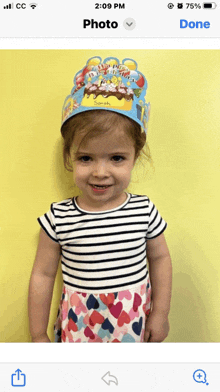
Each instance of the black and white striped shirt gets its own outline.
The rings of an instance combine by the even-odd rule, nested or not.
[[[167,225],[152,202],[147,197],[128,193],[126,202],[116,208],[109,210],[96,212],[83,210],[77,205],[76,198],[66,200],[56,203],[52,203],[49,211],[37,220],[50,238],[60,244],[62,251],[61,261],[62,265],[63,280],[65,285],[75,291],[91,293],[104,293],[115,292],[130,289],[145,283],[148,275],[146,256],[146,241],[160,235],[165,229]]]

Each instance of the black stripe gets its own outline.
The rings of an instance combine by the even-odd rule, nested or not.
[[[154,203],[150,212],[150,217],[152,212],[155,208],[155,206]]]
[[[63,261],[61,261],[61,265],[62,264],[69,269],[77,271],[94,273],[99,273],[105,271],[112,271],[120,269],[129,268],[141,264],[146,258],[146,254],[141,260],[132,264],[119,266],[115,267],[107,268],[97,269],[93,270],[89,269],[83,269],[72,267],[71,267],[68,265]],[[106,279],[108,279],[107,277]]]
[[[62,257],[66,260],[77,263],[87,264],[93,264],[107,262],[111,262],[124,260],[132,258],[139,256],[146,251],[146,247],[145,246],[144,250],[137,254],[129,256],[113,258],[112,259],[108,259],[96,260],[97,261],[91,260],[77,260],[71,259],[67,257],[62,253]],[[102,255],[104,254],[118,252],[118,250],[113,250],[115,251],[110,251],[91,253],[72,253],[72,254],[85,256],[86,255],[88,257],[92,255],[97,255],[101,254]],[[124,248],[123,250],[120,251],[124,251]]]
[[[113,216],[101,218],[87,219],[82,219],[78,221],[74,221],[65,223],[57,223],[56,226],[63,226],[76,224],[80,224],[84,223],[108,220],[119,219],[130,219],[134,217],[143,217],[151,215],[148,213],[144,214],[124,215],[117,216]],[[60,220],[67,218],[74,218],[72,217],[74,216],[70,215],[59,216],[57,214],[56,219],[62,219]],[[77,217],[79,217],[78,214]]]
[[[153,224],[157,217],[159,213],[157,212],[159,211],[157,211],[154,218],[149,225],[149,227]]]
[[[54,207],[53,205],[53,207],[55,211],[64,212],[65,214],[66,211],[70,211],[71,209],[72,212],[76,212],[72,206],[67,206],[67,208],[65,209],[61,209],[56,206]],[[77,213],[74,215],[79,217],[79,214]],[[70,207],[72,208],[69,208]]]
[[[69,244],[68,242],[68,247],[89,247],[91,246],[96,247],[108,245],[112,245],[126,243],[124,244],[136,241],[143,240],[144,238],[144,242],[140,245],[142,245],[146,242],[145,238],[141,237],[143,238],[135,238],[123,240],[107,242],[97,243],[91,243],[81,244],[75,243]],[[63,249],[64,250],[67,252],[67,250]],[[70,252],[68,253],[73,253],[71,252]]]
[[[162,234],[165,229],[166,229],[167,225],[167,223],[165,223],[165,225],[163,229],[158,233],[154,236],[147,239],[150,240],[157,237],[161,234]]]
[[[58,204],[60,207],[60,205],[63,206],[71,206],[72,204],[72,199],[71,198],[69,199],[64,203],[65,202],[52,203],[54,204]]]
[[[99,229],[100,230],[108,228],[111,229],[117,228],[123,226],[141,225],[145,225],[149,223],[147,222],[142,222],[138,221],[140,222],[129,222],[119,223],[115,225],[109,225],[111,224],[106,225],[98,226],[100,227],[95,226],[87,227],[89,226],[77,228],[67,230],[63,230],[57,231],[57,235],[61,235],[69,233],[73,233],[85,230],[89,232],[91,230]],[[64,224],[63,226],[65,226]],[[99,235],[98,233],[97,235]]]
[[[134,206],[134,208],[128,208],[124,209],[125,212],[130,210],[143,209],[149,208],[149,206],[142,206],[138,207]],[[101,215],[105,213],[108,214],[116,212],[119,212],[116,210],[104,211],[103,213],[93,212],[93,214]],[[55,211],[64,212],[64,214],[67,210],[69,212],[70,209],[64,210],[59,209],[56,207],[54,209]],[[74,214],[76,215],[72,215],[69,217],[81,217],[81,215],[79,214]],[[89,212],[82,212],[82,215],[89,215]],[[62,218],[62,216],[61,216],[57,216],[55,217]],[[113,219],[113,217],[109,217],[109,219]],[[75,212],[73,208],[72,210],[74,212]],[[122,212],[124,211],[120,210],[118,211],[122,211]],[[106,219],[105,217],[104,219]]]
[[[104,286],[100,288],[98,288],[94,286],[87,287],[83,286],[75,285],[77,284],[72,284],[64,280],[63,281],[65,284],[70,286],[82,289],[91,290],[107,290],[116,288],[121,287],[127,286],[144,281],[148,274],[148,270],[145,275],[141,278],[135,281],[124,283],[116,285],[108,286]]]
[[[117,236],[125,234],[128,234],[128,231],[122,231],[124,232],[111,233],[97,234],[80,236],[76,237],[68,238],[68,241],[81,239],[90,238],[110,236]],[[139,233],[141,232],[146,233],[146,230],[136,230],[130,231],[129,229],[129,234]],[[60,239],[60,242],[67,240],[64,238],[65,239]]]
[[[63,274],[75,279],[86,281],[102,281],[115,279],[119,279],[135,275],[139,273],[145,269],[146,269],[146,265],[139,270],[131,273],[130,273],[118,276],[113,276],[103,277],[97,278],[99,277],[93,278],[78,277],[70,274],[65,271],[62,270],[62,272]]]
[[[149,202],[149,199],[135,200],[131,199],[130,204],[140,203],[144,202],[143,203],[147,201]]]
[[[64,251],[71,254],[80,255],[94,255],[111,253],[118,252],[125,252],[125,249],[119,249],[109,250],[105,250],[103,253],[103,250],[102,250],[95,252],[89,252],[91,253],[85,252],[71,252],[67,250],[63,249],[63,251]],[[128,249],[130,251],[137,249],[144,245],[145,243],[142,244]],[[86,247],[86,243],[84,246]]]
[[[53,216],[54,218],[55,216],[54,211],[53,202],[50,207],[50,210]]]
[[[162,216],[159,222],[153,229],[154,230],[148,231],[147,235],[148,234],[150,234],[157,230],[157,228],[161,225],[163,218],[162,220]]]
[[[125,211],[132,210],[133,210],[136,209],[134,210],[141,209],[149,209],[149,206],[143,206],[139,207],[135,206],[134,208],[126,208]]]
[[[37,218],[38,221],[41,226],[49,237],[56,242],[58,242],[58,240],[56,240],[56,239],[52,237],[43,224],[40,219],[41,218]]]
[[[55,229],[54,224],[53,226],[49,219],[47,215],[48,214],[44,214],[44,216],[52,230],[53,230],[54,233],[55,231]]]

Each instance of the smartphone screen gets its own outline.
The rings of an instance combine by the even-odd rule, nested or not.
[[[220,323],[219,299],[220,285],[219,249],[220,133],[220,30],[219,26],[220,2],[147,2],[142,0],[119,2],[54,2],[46,0],[38,3],[2,3],[0,9],[0,81],[1,125],[0,162],[1,166],[0,217],[1,250],[0,255],[0,357],[1,391],[10,391],[17,387],[34,392],[40,389],[58,391],[68,388],[85,391],[114,389],[120,391],[197,391],[206,387],[210,392],[218,390]],[[97,343],[125,343],[106,346]],[[96,343],[71,345],[58,343]]]

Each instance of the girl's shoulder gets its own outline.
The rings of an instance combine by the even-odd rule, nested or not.
[[[130,193],[131,198],[130,196],[130,200],[134,202],[134,201],[139,202],[139,201],[142,202],[149,202],[150,200],[148,196],[147,195],[131,194]]]
[[[55,213],[60,211],[67,212],[70,210],[73,210],[73,199],[71,198],[67,198],[69,199],[61,200],[63,201],[53,202],[51,204],[50,209],[55,215]]]
[[[72,198],[67,198],[69,199],[61,200],[63,201],[54,202],[50,205],[53,205],[53,207],[69,206],[72,205]]]
[[[130,203],[134,203],[134,207],[136,205],[137,207],[142,205],[144,208],[144,206],[151,209],[156,206],[153,203],[150,198],[146,195],[134,194],[130,194]]]

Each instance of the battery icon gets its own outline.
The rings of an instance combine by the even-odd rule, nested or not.
[[[217,6],[215,2],[211,2],[207,3],[203,3],[203,8],[206,9],[215,9],[216,7]]]

